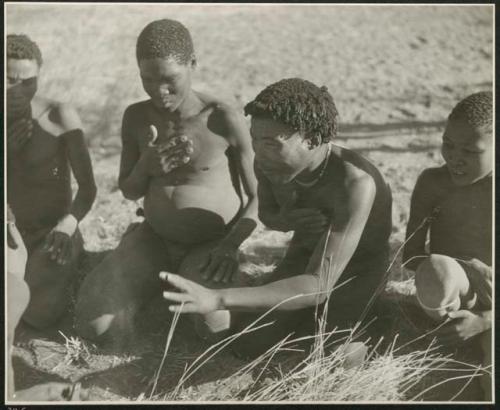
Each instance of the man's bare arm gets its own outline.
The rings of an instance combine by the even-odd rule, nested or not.
[[[406,231],[406,243],[403,249],[403,262],[406,268],[415,271],[421,262],[423,257],[427,255],[425,248],[425,244],[428,230],[428,226],[424,222],[432,213],[433,196],[432,189],[429,189],[429,185],[434,183],[431,179],[428,171],[424,171],[418,178],[411,197],[410,213]]]
[[[75,217],[77,221],[81,221],[90,210],[95,199],[97,190],[94,177],[91,160],[88,148],[86,144],[80,120],[76,112],[72,107],[66,106],[60,107],[61,124],[66,131],[61,136],[64,140],[66,146],[66,150],[69,162],[78,186],[77,192],[71,206],[70,213]]]
[[[220,289],[209,289],[173,274],[163,275],[169,282],[180,289],[184,293],[164,292],[164,298],[176,302],[184,302],[183,306],[170,307],[172,311],[207,313],[211,311],[220,309],[241,310],[264,310],[269,309],[279,304],[278,310],[293,310],[313,306],[326,300],[328,293],[332,291],[340,275],[355,251],[372,207],[375,195],[375,182],[367,176],[348,182],[348,196],[343,214],[337,222],[317,245],[313,259],[305,273],[261,286],[255,287]],[[331,261],[330,267],[327,271],[323,271],[325,264],[321,262],[327,259]],[[323,249],[327,250],[323,256]]]
[[[254,154],[251,144],[251,139],[249,131],[242,116],[232,109],[227,109],[225,114],[228,133],[227,138],[234,150],[235,161],[238,172],[243,188],[248,200],[239,219],[223,240],[223,243],[237,247],[251,234],[257,225],[257,211],[258,207],[257,190],[257,181],[253,169]]]
[[[146,194],[149,184],[150,175],[148,175],[147,168],[148,165],[145,160],[146,157],[141,155],[136,136],[131,133],[134,128],[130,106],[125,112],[123,117],[121,134],[122,136],[122,147],[119,178],[119,187],[126,199],[135,200],[142,198]]]

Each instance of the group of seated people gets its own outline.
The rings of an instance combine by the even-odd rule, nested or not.
[[[290,334],[299,337],[315,334],[318,312],[325,312],[326,330],[352,328],[364,318],[387,280],[392,200],[391,189],[373,163],[353,151],[334,144],[339,122],[337,108],[328,89],[299,78],[284,79],[266,87],[244,109],[244,114],[216,97],[195,91],[190,84],[197,63],[189,30],[177,21],[166,19],[150,22],[137,37],[136,56],[143,87],[150,98],[129,106],[123,114],[119,187],[125,198],[136,201],[143,198],[143,222],[130,225],[117,247],[87,274],[78,290],[75,312],[75,331],[80,337],[99,343],[124,344],[133,332],[136,313],[156,295],[162,295],[172,312],[189,313],[200,336],[218,338],[246,327],[272,308],[265,320],[275,323],[236,339],[232,349],[242,357],[256,357]],[[37,80],[43,60],[38,45],[25,35],[7,35],[7,200],[9,209],[8,230],[8,330],[10,345],[19,320],[41,330],[54,325],[69,308],[78,260],[84,249],[78,225],[91,208],[97,193],[90,157],[79,118],[73,107],[37,95]],[[485,366],[491,365],[492,257],[492,92],[477,92],[458,102],[449,115],[442,141],[443,166],[422,170],[413,192],[402,263],[415,273],[416,297],[423,311],[437,324],[446,322],[435,334],[444,345],[480,338]],[[283,260],[263,284],[249,286],[239,271],[238,256],[240,245],[251,235],[260,221],[271,230],[294,233]],[[51,385],[42,396],[60,398],[67,388]],[[11,397],[41,397],[32,392],[14,392],[13,381],[8,380]],[[483,376],[486,399],[491,397],[491,380]],[[72,197],[71,172],[79,188]],[[251,119],[249,129],[243,115]]]

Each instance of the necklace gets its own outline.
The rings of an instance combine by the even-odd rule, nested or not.
[[[328,165],[328,161],[330,156],[331,150],[331,146],[329,143],[327,153],[323,162],[323,164],[321,170],[319,174],[316,178],[311,181],[307,182],[302,182],[297,179],[295,179],[295,183],[300,186],[303,187],[309,188],[315,185],[323,176],[325,172]]]

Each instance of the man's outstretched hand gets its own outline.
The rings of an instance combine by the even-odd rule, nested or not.
[[[159,274],[161,280],[167,282],[171,285],[180,290],[180,292],[170,291],[164,291],[163,296],[166,300],[177,303],[170,306],[169,310],[173,312],[207,314],[222,309],[222,301],[220,295],[216,290],[206,288],[192,281],[175,274],[164,272]]]

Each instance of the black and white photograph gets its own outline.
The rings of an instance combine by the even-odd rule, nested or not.
[[[494,352],[494,174],[495,4],[119,3],[5,2],[4,7],[4,338],[4,400],[11,410],[23,405],[218,404],[495,403]]]

